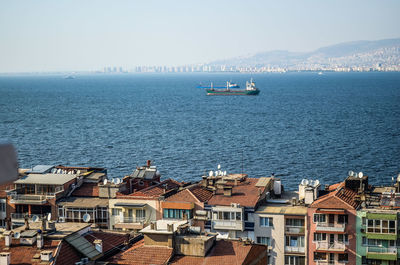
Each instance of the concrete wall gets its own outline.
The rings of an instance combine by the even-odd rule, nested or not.
[[[270,257],[270,264],[281,265],[285,264],[284,256],[285,242],[285,232],[284,234],[285,224],[284,215],[278,215],[262,213],[257,213],[257,211],[254,215],[254,221],[255,225],[254,230],[256,243],[257,241],[257,237],[269,237],[272,249],[269,251]],[[273,227],[260,227],[260,217],[267,217],[273,219]]]
[[[213,245],[215,241],[216,236],[209,237],[205,236],[176,236],[174,240],[174,246],[175,254],[182,255],[194,256],[205,257],[208,251]]]
[[[173,234],[145,234],[144,237],[144,243],[145,245],[149,245],[166,246],[172,248],[173,246]]]

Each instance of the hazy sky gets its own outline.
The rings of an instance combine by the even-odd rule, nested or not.
[[[181,0],[156,1],[150,0],[136,1],[68,0],[20,0],[0,0],[0,72],[80,70],[94,70],[101,69],[105,66],[122,66],[130,69],[137,65],[176,65],[197,63],[272,50],[310,51],[320,47],[347,41],[360,40],[373,40],[400,37],[400,0],[357,1],[341,0],[286,0],[267,1],[203,0],[199,1]]]

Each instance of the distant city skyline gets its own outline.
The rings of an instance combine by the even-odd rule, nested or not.
[[[128,70],[140,65],[164,65],[169,66],[202,63],[273,50],[285,50],[303,52],[334,44],[350,41],[387,39],[400,37],[398,28],[400,5],[400,1],[343,1],[259,1],[177,1],[49,1],[14,1],[0,0],[0,72],[82,71],[91,71],[114,65]]]

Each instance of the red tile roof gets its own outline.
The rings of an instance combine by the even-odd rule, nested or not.
[[[167,198],[166,201],[183,202],[194,202],[192,203],[199,202],[207,202],[212,196],[213,195],[211,191],[207,190],[199,185],[196,185],[183,190],[182,190],[175,194]]]
[[[160,183],[141,190],[128,195],[123,195],[121,194],[117,195],[117,198],[138,197],[157,198],[172,190],[182,186],[183,184],[174,180],[170,179],[168,179]]]
[[[127,234],[122,234],[107,232],[101,232],[93,231],[91,232],[84,235],[84,236],[89,242],[93,244],[94,240],[99,239],[103,240],[103,253],[105,253],[113,249],[120,249],[120,246],[129,241],[129,235]]]
[[[68,265],[73,264],[76,262],[80,261],[83,256],[73,247],[68,243],[65,241],[63,241],[60,246],[60,248],[58,251],[58,255],[56,256],[56,260],[55,264],[58,265]]]
[[[15,186],[13,181],[11,181],[0,185],[0,198],[5,198],[6,196],[6,190],[14,189]]]
[[[166,264],[169,260],[172,254],[173,250],[174,249],[162,246],[144,246],[144,238],[136,243],[130,248],[124,252],[118,254],[108,260],[112,264],[126,264],[141,265],[156,264],[154,265],[161,264]]]
[[[205,257],[186,256],[182,256],[176,255],[170,262],[170,264],[194,265],[198,264],[207,265],[234,264],[249,264],[259,259],[255,264],[266,264],[266,256],[267,250],[266,246],[262,245],[245,245],[243,242],[230,240],[218,240]]]
[[[212,197],[208,202],[209,205],[215,205],[228,206],[232,203],[238,203],[242,206],[251,207],[255,207],[260,198],[259,192],[264,192],[265,187],[259,187],[261,188],[255,186],[259,179],[255,178],[247,178],[244,182],[239,182],[237,186],[233,186],[232,192],[232,196],[224,196],[223,191],[219,189]]]
[[[10,248],[5,248],[5,241],[3,238],[0,242],[0,252],[10,252],[10,261],[11,259],[10,265],[14,265],[19,264],[19,265],[34,264],[41,264],[40,253],[41,251],[48,250],[53,251],[53,255],[54,255],[58,246],[60,242],[59,240],[45,240],[43,249],[38,249],[36,243],[31,246],[27,246],[19,245],[19,240],[13,240]],[[33,257],[38,254],[39,254],[38,259]]]
[[[98,197],[99,195],[99,188],[97,184],[98,183],[83,183],[82,186],[81,186],[74,191],[71,196],[76,197]]]
[[[357,192],[345,187],[345,183],[343,182],[337,184],[331,185],[328,190],[332,191],[327,194],[322,196],[312,203],[310,207],[314,208],[337,209],[356,209],[360,206],[360,201],[356,201],[355,199]]]

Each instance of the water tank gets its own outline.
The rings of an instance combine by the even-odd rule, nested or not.
[[[277,195],[281,195],[281,180],[279,179],[275,179],[274,182],[274,194]]]

